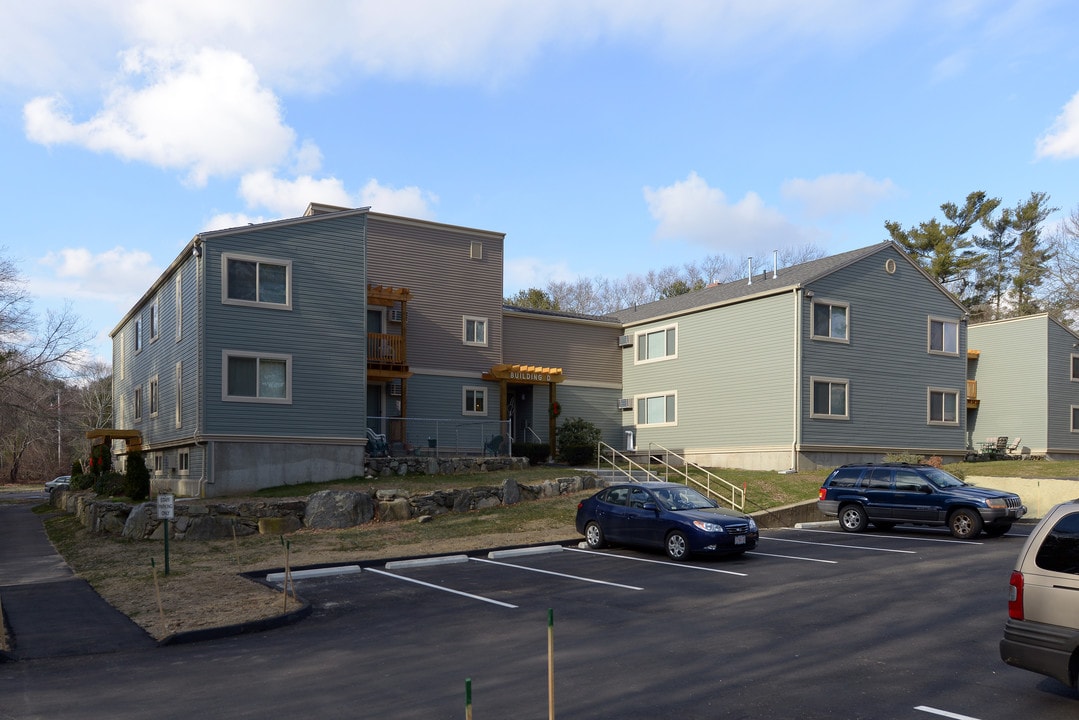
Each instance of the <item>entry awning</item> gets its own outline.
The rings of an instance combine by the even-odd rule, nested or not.
[[[108,428],[101,428],[87,431],[86,436],[89,439],[99,441],[94,444],[108,443],[114,440],[124,440],[129,451],[140,450],[142,446],[142,440],[140,431],[136,430],[124,430]]]
[[[560,383],[564,380],[562,368],[515,364],[500,364],[494,366],[482,375],[483,379],[489,381],[506,381],[524,384],[539,384]]]

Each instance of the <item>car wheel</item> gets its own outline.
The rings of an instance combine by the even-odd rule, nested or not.
[[[593,549],[599,549],[605,546],[605,541],[603,532],[598,523],[594,521],[590,521],[586,526],[584,532],[587,545]]]
[[[860,505],[854,504],[848,504],[840,509],[839,516],[840,527],[847,532],[860,532],[864,531],[868,524],[868,518],[864,510]]]
[[[1011,523],[1003,523],[1005,524],[992,525],[984,528],[985,534],[989,537],[999,537],[1005,534],[1011,529],[1012,525]]]
[[[667,536],[665,544],[666,553],[670,559],[677,561],[685,560],[689,554],[687,537],[680,531],[673,531]]]
[[[972,539],[977,537],[981,533],[983,525],[981,517],[975,510],[968,508],[958,508],[949,518],[948,525],[952,535],[959,539]]]

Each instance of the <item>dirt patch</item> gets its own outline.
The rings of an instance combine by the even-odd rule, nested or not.
[[[243,577],[242,573],[283,570],[287,554],[291,568],[328,564],[352,564],[371,560],[474,551],[492,548],[563,541],[577,537],[572,522],[578,497],[567,496],[494,510],[442,516],[427,524],[412,520],[393,523],[376,523],[340,531],[303,530],[287,536],[250,536],[227,540],[170,542],[169,573],[166,577],[163,542],[133,541],[87,533],[72,516],[55,516],[46,521],[51,539],[77,574],[87,580],[107,602],[119,609],[158,640],[177,633],[249,622],[272,617],[297,606],[290,597],[287,602],[282,592]]]

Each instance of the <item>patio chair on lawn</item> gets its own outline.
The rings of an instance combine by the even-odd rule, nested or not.
[[[996,440],[996,445],[992,452],[994,459],[1005,459],[1008,454],[1008,436],[998,436]]]
[[[389,453],[389,445],[385,434],[377,433],[372,428],[367,428],[366,432],[368,440],[367,449],[367,454],[372,457],[386,457]]]
[[[1015,455],[1017,450],[1020,450],[1021,446],[1021,437],[1016,437],[1013,443],[1007,447],[1006,452],[1007,456],[1011,457]]]

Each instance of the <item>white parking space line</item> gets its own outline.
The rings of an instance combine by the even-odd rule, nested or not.
[[[913,709],[924,712],[958,720],[979,720],[973,717],[950,712],[926,706],[917,706]]]
[[[883,548],[877,548],[866,546],[828,543],[797,540],[768,536],[769,542],[784,542],[837,548],[856,549],[861,549],[871,551],[907,554],[918,554],[914,551]]]
[[[791,556],[757,552],[755,551],[751,551],[746,554],[750,555],[779,558],[784,559],[799,560],[830,564],[838,564],[838,561],[796,556]]]
[[[680,568],[700,570],[710,572],[746,577],[748,574],[733,571],[716,569],[678,562],[662,561],[636,557],[613,554],[575,548],[565,547],[566,551],[597,555],[608,558],[615,558],[639,562],[666,565]]]
[[[371,568],[367,568],[364,572],[372,572],[381,575],[431,588],[437,590],[454,594],[507,608],[516,609],[518,606],[489,598],[448,588],[400,575]]]
[[[974,545],[982,545],[983,543],[979,541],[973,541],[953,539],[921,537],[910,535],[897,535],[873,534],[869,537],[879,538],[913,540],[923,542],[929,542]],[[810,529],[798,529],[802,532],[842,535],[849,537],[852,534],[840,531],[833,531]]]
[[[541,569],[481,558],[470,558],[475,562],[480,562],[545,574],[586,582],[593,583],[634,590],[643,590],[643,588],[629,585],[599,580]]]

